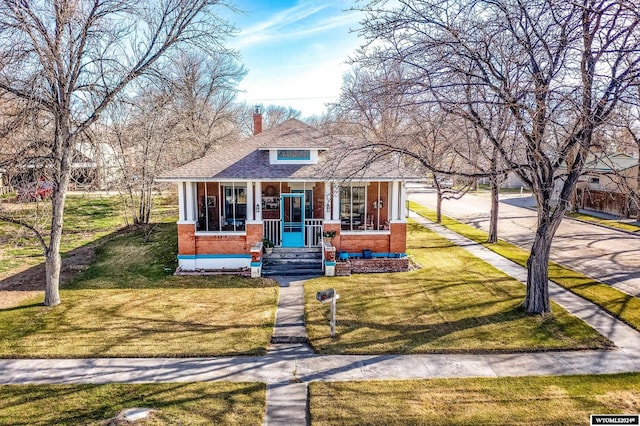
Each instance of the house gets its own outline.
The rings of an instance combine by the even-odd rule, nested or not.
[[[259,276],[262,265],[262,240],[272,241],[276,248],[324,248],[325,273],[332,275],[336,251],[358,256],[365,250],[374,258],[401,256],[406,252],[406,223],[404,211],[406,195],[403,179],[417,177],[406,170],[399,158],[386,156],[377,159],[375,151],[364,149],[352,149],[353,143],[334,139],[296,119],[290,119],[279,125],[261,132],[261,115],[258,111],[254,116],[254,135],[214,149],[203,157],[162,175],[156,180],[176,183],[179,197],[178,256],[179,271],[215,271],[252,269],[252,276]],[[336,231],[330,244],[323,243],[323,232]]]
[[[583,173],[577,186],[576,195],[576,201],[578,208],[596,211],[626,217],[637,215],[637,206],[631,199],[631,194],[638,191],[638,159],[626,154],[614,153],[607,154],[590,155],[585,164]]]

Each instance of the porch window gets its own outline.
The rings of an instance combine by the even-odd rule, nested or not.
[[[340,187],[340,208],[341,230],[352,230],[361,228],[366,219],[365,215],[366,199],[366,186],[350,186],[346,187]]]
[[[246,183],[242,182],[238,183],[233,182],[226,184],[221,184],[217,182],[199,182],[197,185],[197,209],[198,215],[197,230],[206,232],[239,231],[245,231],[247,200],[247,192]]]

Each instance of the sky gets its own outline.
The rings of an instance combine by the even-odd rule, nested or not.
[[[229,46],[239,51],[242,63],[248,70],[248,74],[241,83],[238,99],[252,105],[280,105],[301,110],[302,118],[323,114],[326,103],[336,101],[339,95],[343,76],[350,66],[345,63],[359,45],[357,35],[350,30],[357,29],[360,13],[348,10],[354,2],[346,0],[323,1],[235,0],[234,4],[245,13],[233,15],[230,19],[240,31],[238,35],[229,40]]]

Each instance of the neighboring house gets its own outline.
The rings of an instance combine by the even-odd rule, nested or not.
[[[511,171],[507,173],[506,178],[501,182],[500,187],[504,189],[519,189],[521,188],[526,189],[530,186],[524,182],[522,180],[515,172]],[[490,178],[480,178],[478,181],[479,184],[490,185]]]
[[[101,189],[109,188],[118,177],[116,155],[111,146],[105,143],[90,144],[86,142],[81,142],[76,144],[72,159],[71,188],[86,187]],[[5,185],[11,186],[17,190],[23,189],[35,184],[42,178],[49,179],[53,173],[50,154],[46,149],[34,143],[16,152],[11,152],[5,148],[6,153],[0,155],[0,166],[5,165],[6,169],[3,178]]]
[[[263,239],[270,240],[277,247],[287,248],[322,247],[322,232],[336,231],[332,243],[336,250],[354,254],[370,251],[374,258],[404,254],[406,250],[405,190],[403,179],[418,177],[408,173],[397,157],[369,160],[373,151],[348,149],[346,142],[330,138],[313,127],[295,119],[290,119],[261,133],[261,114],[254,117],[256,135],[214,149],[204,157],[162,175],[156,180],[177,183],[179,198],[178,244],[179,271],[239,269],[252,267],[252,276],[257,268],[259,276],[261,258],[257,255]]]
[[[576,198],[577,206],[582,209],[586,209],[626,217],[637,215],[637,208],[631,197],[631,192],[638,192],[638,159],[625,154],[615,153],[609,154],[590,155],[585,164],[583,175],[577,185]]]
[[[105,189],[111,187],[118,177],[118,166],[115,152],[109,144],[105,143],[97,143],[93,144],[86,142],[81,142],[76,144],[76,148],[72,167],[73,171],[72,176],[72,180],[75,185],[92,187],[100,189]]]

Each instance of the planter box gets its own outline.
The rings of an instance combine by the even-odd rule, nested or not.
[[[350,259],[351,269],[351,273],[375,273],[398,272],[404,272],[408,270],[409,266],[409,260],[406,256],[401,258],[382,258],[360,259]]]
[[[349,261],[345,262],[336,262],[335,269],[335,276],[350,276],[351,274],[351,265]]]

